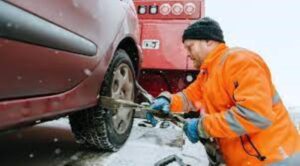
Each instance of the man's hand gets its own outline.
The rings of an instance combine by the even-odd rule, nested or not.
[[[162,113],[163,114],[169,114],[170,110],[170,104],[171,94],[168,92],[163,92],[156,98],[150,106],[150,108],[157,111]],[[148,112],[146,115],[146,119],[154,126],[157,124],[157,120],[154,118],[153,114]]]
[[[168,114],[170,111],[170,100],[166,99],[168,98],[163,97],[160,97],[156,98],[150,106],[151,109],[160,111],[164,114]]]
[[[188,138],[192,143],[196,143],[197,142],[201,139],[206,139],[210,138],[210,137],[206,131],[204,129],[202,125],[202,123],[203,117],[199,117],[201,118],[196,118],[189,120],[186,121],[184,125],[183,129]]]
[[[196,119],[192,119],[185,122],[183,129],[185,133],[189,140],[193,143],[197,143],[199,140],[198,126],[199,120],[198,118],[194,118]]]

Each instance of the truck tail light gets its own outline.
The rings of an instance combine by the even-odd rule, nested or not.
[[[153,5],[149,7],[149,13],[152,14],[157,14],[158,12],[158,6],[157,5]]]
[[[139,6],[138,7],[138,14],[146,14],[147,11],[147,7],[143,5]]]
[[[188,3],[184,5],[184,10],[185,14],[190,15],[194,14],[196,10],[196,5],[193,3]]]
[[[173,3],[172,10],[172,14],[176,15],[180,15],[183,11],[183,5],[179,3],[175,3],[174,5]]]
[[[168,15],[171,11],[171,6],[169,4],[165,3],[161,5],[159,9],[160,13],[160,14],[164,15]]]

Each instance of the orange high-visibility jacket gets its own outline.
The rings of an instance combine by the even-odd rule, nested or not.
[[[290,165],[300,165],[300,137],[289,116],[272,82],[270,72],[267,66],[260,56],[248,50],[239,48],[233,49],[229,49],[225,44],[221,44],[209,54],[201,66],[200,72],[196,80],[181,92],[172,95],[171,104],[171,108],[172,112],[183,112],[199,110],[205,113],[200,125],[208,135],[216,139],[220,147],[221,152],[227,165],[231,166],[252,165],[256,166],[263,165],[277,164]],[[267,157],[264,161],[257,159],[258,155]]]

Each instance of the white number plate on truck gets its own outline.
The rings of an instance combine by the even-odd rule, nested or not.
[[[159,40],[149,39],[145,39],[147,40],[143,40],[142,43],[142,48],[145,49],[156,49],[156,50],[160,48],[160,41]]]

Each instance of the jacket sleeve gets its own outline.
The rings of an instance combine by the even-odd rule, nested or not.
[[[232,99],[235,104],[232,107],[225,110],[218,111],[219,113],[203,116],[202,123],[198,126],[201,128],[211,137],[235,137],[249,133],[254,133],[266,129],[271,126],[275,118],[275,114],[272,109],[272,104],[274,91],[269,70],[266,65],[260,57],[251,52],[244,52],[238,53],[229,56],[223,65],[223,82],[226,89],[233,89],[228,94],[232,95]]]
[[[170,108],[172,112],[181,113],[192,111],[198,111],[201,107],[201,103],[200,101],[202,97],[201,92],[200,84],[201,78],[201,74],[198,74],[198,75],[195,81],[188,86],[187,88],[182,91],[172,95],[171,103]]]

